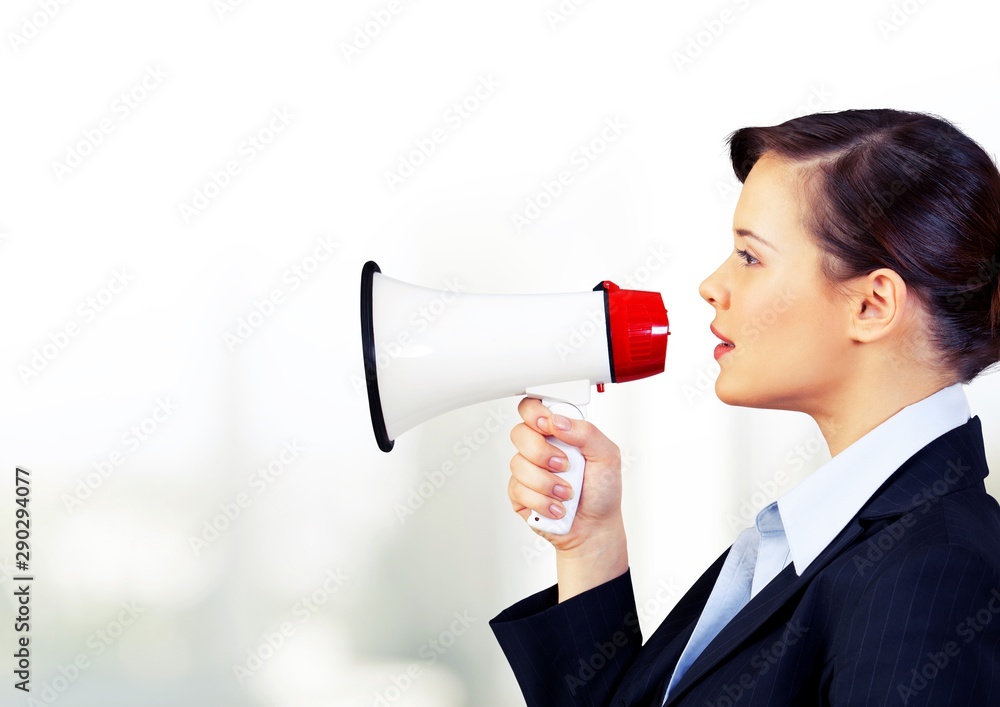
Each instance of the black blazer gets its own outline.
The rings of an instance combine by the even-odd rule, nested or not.
[[[742,609],[696,659],[672,693],[667,705],[689,707],[920,705],[975,706],[1000,705],[1000,508],[982,483],[988,472],[978,416],[926,445],[899,468],[799,578],[790,564]],[[693,585],[643,646],[629,573],[559,604],[554,586],[513,605],[490,622],[530,707],[659,705],[667,683],[720,572],[728,549]]]

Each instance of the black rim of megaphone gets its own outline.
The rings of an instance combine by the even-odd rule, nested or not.
[[[379,447],[384,453],[393,450],[394,441],[390,439],[387,432],[378,388],[377,367],[373,322],[373,284],[374,274],[382,271],[374,261],[367,261],[363,267],[361,282],[361,322],[363,355],[371,419],[375,436]]]

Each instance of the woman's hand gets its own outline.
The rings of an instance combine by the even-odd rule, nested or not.
[[[578,509],[570,532],[565,535],[554,535],[538,530],[557,550],[561,600],[622,574],[628,566],[625,536],[621,512],[621,461],[619,448],[591,423],[555,415],[537,399],[524,398],[517,408],[523,422],[512,428],[511,439],[518,452],[509,463],[512,474],[508,487],[508,494],[515,512],[526,519],[533,510],[554,519],[564,516],[563,500],[580,493]],[[567,488],[567,482],[554,471],[565,471],[567,461],[563,452],[545,440],[545,435],[552,435],[580,449],[586,461],[583,489]]]

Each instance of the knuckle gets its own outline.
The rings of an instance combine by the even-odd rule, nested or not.
[[[533,414],[532,411],[535,405],[538,401],[534,398],[526,397],[519,402],[517,409],[521,417],[526,420]]]

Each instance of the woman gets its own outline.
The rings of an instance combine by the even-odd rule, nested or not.
[[[685,595],[644,646],[639,632],[621,511],[620,459],[617,447],[590,423],[553,416],[535,399],[521,401],[508,492],[516,513],[545,508],[555,518],[573,492],[557,475],[565,457],[543,439],[547,433],[581,448],[587,462],[587,479],[572,530],[566,536],[545,536],[556,548],[558,584],[507,609],[490,622],[530,705],[917,705],[1000,705],[1000,509],[983,485],[987,470],[979,418],[971,417],[962,386],[1000,359],[1000,175],[987,153],[952,125],[933,116],[889,110],[861,110],[801,117],[774,127],[740,129],[729,137],[732,165],[744,185],[734,216],[735,250],[699,289],[715,312],[712,329],[719,338],[717,395],[729,405],[801,411],[814,418],[829,445],[831,460],[761,513]],[[764,329],[748,325],[754,319],[775,322]]]

